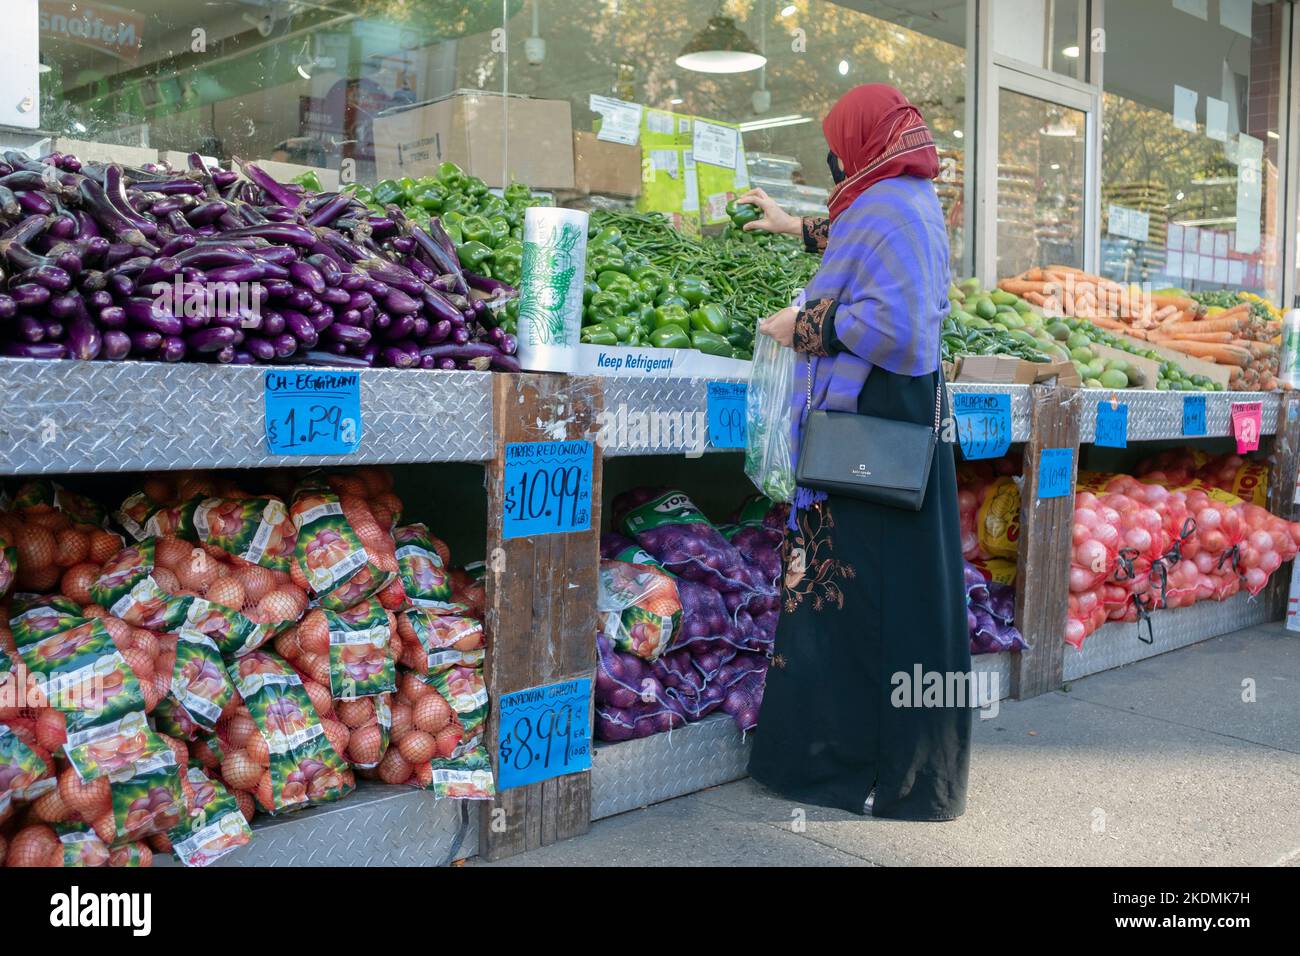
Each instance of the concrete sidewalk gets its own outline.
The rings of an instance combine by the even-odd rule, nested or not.
[[[1300,865],[1300,637],[1270,623],[1076,682],[1065,690],[1023,702],[1004,702],[996,718],[976,721],[968,811],[959,821],[942,824],[900,823],[799,806],[745,780],[596,822],[588,835],[492,865],[690,865],[1097,865]],[[1252,681],[1255,701],[1242,701]]]

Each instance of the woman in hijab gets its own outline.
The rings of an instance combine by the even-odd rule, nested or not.
[[[875,816],[909,820],[951,820],[965,812],[972,704],[952,691],[969,689],[970,662],[953,452],[942,440],[936,448],[922,509],[914,512],[801,488],[796,494],[786,539],[783,607],[749,771],[757,781],[791,799]],[[929,425],[934,420],[941,320],[948,313],[949,249],[943,216],[931,181],[938,172],[938,157],[924,119],[899,91],[884,84],[857,86],[836,103],[823,123],[834,186],[826,219],[796,219],[758,188],[739,198],[762,209],[763,218],[745,227],[801,236],[809,251],[822,253],[822,266],[806,288],[803,307],[786,309],[762,321],[760,330],[796,350],[792,446],[797,457],[811,380],[811,407]]]

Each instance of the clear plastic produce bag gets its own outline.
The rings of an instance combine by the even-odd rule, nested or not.
[[[795,489],[795,481],[791,463],[790,433],[795,352],[766,334],[757,334],[748,391],[745,472],[760,492],[773,501],[787,503],[792,501]]]

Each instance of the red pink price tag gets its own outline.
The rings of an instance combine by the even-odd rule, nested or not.
[[[1262,402],[1257,402],[1232,403],[1231,414],[1233,433],[1237,442],[1237,451],[1238,455],[1258,450],[1262,420]]]

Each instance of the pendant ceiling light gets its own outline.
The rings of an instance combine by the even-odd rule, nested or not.
[[[700,31],[689,41],[675,61],[679,67],[697,72],[726,74],[747,72],[764,67],[766,60],[746,34],[737,27],[733,18],[720,16],[710,17],[707,26]]]

